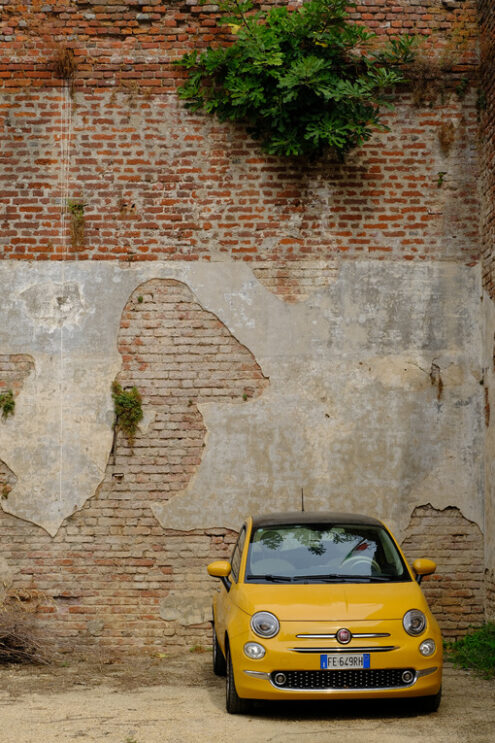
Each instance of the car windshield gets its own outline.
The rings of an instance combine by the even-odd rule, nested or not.
[[[245,582],[262,583],[360,583],[400,581],[407,581],[411,579],[401,556],[386,529],[377,525],[340,524],[297,524],[266,526],[253,530],[248,554],[245,577]]]

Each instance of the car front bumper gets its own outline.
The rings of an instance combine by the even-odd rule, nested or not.
[[[235,679],[238,695],[244,698],[273,700],[278,699],[292,699],[296,698],[309,700],[328,699],[350,699],[409,698],[434,695],[440,690],[442,678],[441,668],[434,666],[414,673],[413,681],[402,686],[379,686],[369,687],[365,685],[344,687],[345,686],[320,688],[308,684],[303,687],[295,687],[280,686],[275,683],[273,673],[254,671],[247,669],[242,669],[242,674],[238,674]],[[284,672],[287,677],[293,676],[289,670]],[[333,671],[332,674],[343,674],[343,671]],[[309,676],[304,671],[302,676]],[[426,671],[427,675],[421,675]]]
[[[270,640],[262,640],[251,632],[240,633],[231,644],[236,689],[240,698],[263,699],[342,699],[403,698],[435,695],[440,691],[442,680],[442,650],[441,637],[433,627],[418,639],[406,635],[400,624],[394,621],[370,627],[370,623],[355,629],[386,633],[386,637],[368,640],[353,640],[350,645],[343,647],[333,641],[321,642],[315,639],[297,639],[305,636],[297,633],[302,629],[296,626],[286,633],[282,627],[278,636]],[[363,669],[356,668],[332,670],[322,668],[321,656],[337,654],[344,656],[366,653],[369,659],[369,668]],[[267,651],[261,660],[252,660],[246,657],[243,651],[244,643],[249,642],[259,642]],[[426,637],[434,637],[437,648],[433,655],[425,657],[419,651],[419,646]],[[277,684],[275,678],[276,672],[286,675],[286,682]],[[410,671],[411,679],[406,682],[402,680],[403,671]]]

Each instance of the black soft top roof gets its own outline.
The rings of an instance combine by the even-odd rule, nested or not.
[[[292,512],[280,512],[269,514],[265,514],[253,517],[253,530],[262,527],[298,524],[353,524],[382,526],[382,523],[377,519],[366,515],[335,512],[294,511]]]

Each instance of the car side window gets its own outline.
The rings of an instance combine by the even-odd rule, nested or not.
[[[238,582],[241,560],[242,554],[244,547],[246,534],[246,530],[245,526],[243,526],[240,533],[232,554],[231,561],[231,573],[236,583]]]

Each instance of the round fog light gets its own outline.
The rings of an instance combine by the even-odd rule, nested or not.
[[[244,645],[244,652],[247,657],[251,659],[260,659],[264,657],[265,653],[265,648],[261,644],[253,642],[249,642]]]
[[[419,647],[420,653],[424,656],[430,656],[434,653],[436,649],[436,645],[434,640],[430,638],[425,640],[421,643]]]
[[[283,673],[279,672],[275,674],[274,679],[275,684],[279,686],[283,686],[286,682],[286,675]]]
[[[405,670],[402,674],[402,681],[406,684],[408,684],[412,682],[414,678],[414,676],[413,672],[409,670]]]

